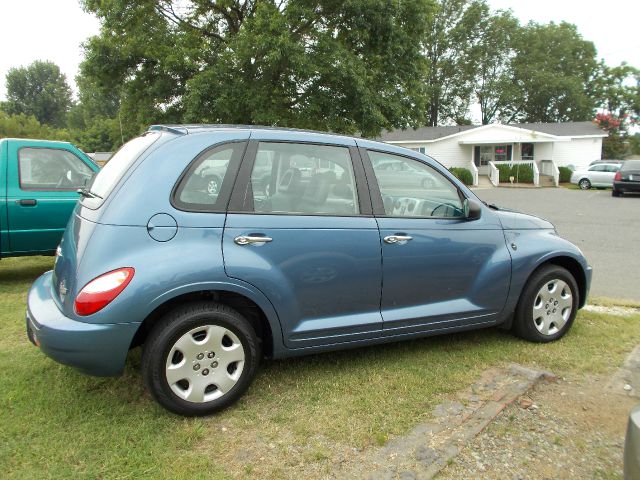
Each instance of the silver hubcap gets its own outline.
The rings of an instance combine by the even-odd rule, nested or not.
[[[588,189],[590,187],[590,183],[586,180],[581,180],[583,181],[580,181],[579,185],[581,189]]]
[[[223,396],[233,388],[241,376],[245,360],[245,354],[241,342],[235,334],[224,327],[213,325],[205,325],[191,330],[180,337],[170,350],[166,363],[166,378],[170,387],[175,394],[186,401],[200,403],[211,401]]]
[[[533,306],[533,317],[534,325],[541,334],[546,335],[554,335],[563,328],[570,317],[572,310],[572,292],[567,283],[559,279],[554,279],[544,284],[541,288],[536,296]]]
[[[207,186],[207,190],[209,195],[217,195],[218,193],[219,188],[218,181],[216,180],[210,180]]]

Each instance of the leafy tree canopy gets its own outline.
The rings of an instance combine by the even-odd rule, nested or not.
[[[3,110],[10,114],[24,114],[28,116],[33,116],[41,123],[57,127],[65,126],[67,112],[72,105],[71,91],[65,76],[54,63],[46,61],[35,61],[30,66],[10,69],[6,76],[7,101],[3,105]]]
[[[425,61],[421,50],[432,7],[432,0],[358,0],[336,1],[275,0],[221,1],[199,0],[144,0],[133,2],[126,0],[84,0],[85,8],[98,16],[102,24],[101,33],[86,43],[81,75],[102,92],[119,92],[123,119],[135,129],[156,122],[179,122],[183,121],[280,125],[374,135],[385,129],[421,125],[424,119],[425,105],[424,85]]]
[[[597,71],[596,49],[592,42],[584,40],[577,30],[576,26],[565,22],[558,24],[552,23],[544,25],[533,23],[526,25],[514,39],[515,56],[512,63],[513,75],[516,96],[506,109],[510,114],[506,121],[541,122],[583,121],[593,118],[595,103],[590,94],[592,82]]]

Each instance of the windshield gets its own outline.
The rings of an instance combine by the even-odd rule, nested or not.
[[[82,201],[83,205],[93,209],[98,208],[107,197],[135,160],[159,138],[160,133],[156,132],[148,132],[141,136],[134,138],[122,146],[93,179],[93,181],[88,189],[95,198],[84,198]]]

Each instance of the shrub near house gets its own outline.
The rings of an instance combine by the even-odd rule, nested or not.
[[[531,165],[525,164],[515,164],[511,167],[510,176],[514,177],[514,183],[529,183],[533,184],[533,169]]]
[[[464,168],[454,167],[450,167],[450,172],[459,179],[466,185],[473,185],[473,176],[470,170]]]
[[[570,168],[561,166],[559,168],[558,166],[559,174],[559,182],[562,183],[566,183],[570,182],[572,171]]]

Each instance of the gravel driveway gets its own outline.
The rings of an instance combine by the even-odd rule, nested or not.
[[[633,300],[640,301],[640,248],[638,242],[640,238],[640,196],[626,196],[619,198],[612,197],[610,190],[593,190],[584,191],[561,188],[489,188],[473,190],[481,199],[487,202],[533,214],[547,219],[554,224],[561,235],[576,244],[583,252],[594,269],[594,274],[590,296]]]

